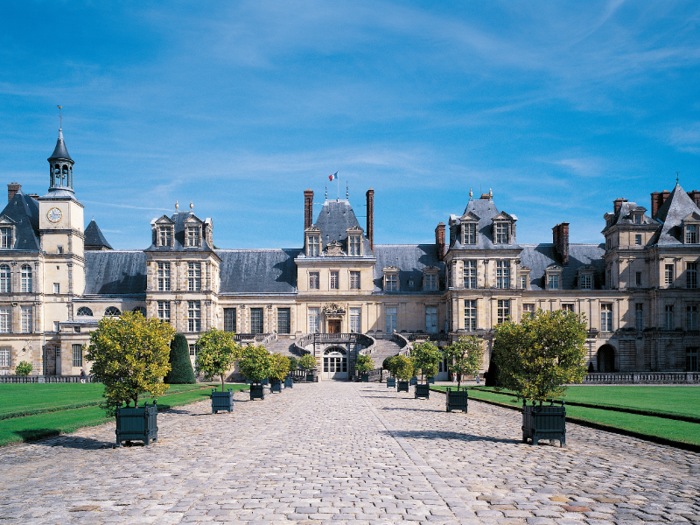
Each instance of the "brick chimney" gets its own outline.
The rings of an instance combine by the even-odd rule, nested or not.
[[[553,228],[553,243],[555,246],[557,251],[561,257],[563,267],[564,266],[568,266],[569,260],[569,223],[560,223]]]
[[[8,203],[12,200],[15,195],[21,190],[21,185],[15,182],[8,184]]]
[[[688,192],[688,195],[695,204],[696,206],[700,208],[700,191],[696,190],[692,190],[694,191]]]
[[[370,250],[374,251],[373,250],[373,213],[374,195],[374,191],[371,187],[366,193],[366,234],[368,238],[370,246]]]
[[[445,231],[446,225],[441,221],[437,226],[435,230],[435,240],[437,248],[439,260],[443,260],[445,253]]]
[[[617,198],[614,202],[613,200],[614,206],[614,212],[616,215],[619,211],[623,202],[627,202],[627,199],[619,198]]]
[[[314,193],[311,189],[304,190],[304,231],[313,225],[313,199]]]

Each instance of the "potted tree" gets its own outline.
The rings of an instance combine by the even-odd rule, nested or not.
[[[446,411],[449,412],[456,409],[461,410],[466,414],[468,406],[468,393],[466,389],[460,391],[462,375],[470,375],[477,374],[482,364],[483,358],[483,349],[482,340],[475,336],[467,337],[463,336],[443,350],[443,354],[447,359],[449,369],[453,374],[457,374],[457,390],[455,391],[448,387],[446,390]]]
[[[170,355],[169,360],[171,368],[163,381],[168,384],[196,384],[196,379],[190,358],[188,342],[183,334],[176,333],[170,345]]]
[[[414,361],[414,365],[416,369],[421,371],[421,380],[425,380],[425,376],[431,376],[437,373],[439,359],[442,359],[442,355],[438,348],[427,340],[426,342],[418,343],[414,345],[411,351],[411,356]],[[429,385],[427,382],[423,384],[416,384],[415,389],[415,398],[429,398]]]
[[[285,380],[284,384],[285,388],[293,388],[294,380],[291,373],[295,371],[299,368],[298,361],[294,356],[288,357],[289,367],[289,372]]]
[[[359,373],[361,382],[369,382],[369,377],[368,373],[374,369],[374,364],[370,356],[366,354],[359,354],[357,358],[355,366],[355,370]]]
[[[315,378],[315,374],[313,372],[317,365],[316,359],[310,354],[305,354],[299,359],[298,363],[299,367],[306,371],[306,382],[313,382]]]
[[[264,388],[262,384],[263,379],[268,378],[273,364],[273,358],[263,346],[254,346],[250,345],[243,349],[242,356],[239,362],[240,371],[248,380],[252,381],[250,388],[250,400],[259,399],[264,400]]]
[[[233,332],[222,331],[215,328],[211,328],[199,337],[196,344],[198,348],[196,366],[198,372],[203,373],[207,380],[218,376],[221,380],[222,391],[218,393],[214,388],[211,395],[212,407],[212,414],[225,409],[230,413],[233,408],[233,393],[232,388],[225,392],[225,379],[230,369],[234,366],[235,362],[241,355],[242,349],[235,341]]]
[[[105,317],[99,322],[97,330],[91,333],[86,359],[92,362],[91,373],[96,381],[104,384],[104,401],[101,405],[109,415],[116,415],[116,443],[118,447],[125,441],[140,440],[147,446],[158,438],[156,401],[149,407],[147,401],[143,407],[138,407],[139,395],[147,393],[154,397],[162,395],[169,388],[162,380],[170,369],[169,359],[170,351],[169,345],[175,332],[170,325],[155,318],[145,319],[140,312],[125,312],[119,317]]]
[[[402,355],[398,355],[394,357],[393,365],[394,367],[394,374],[399,380],[397,384],[397,392],[409,392],[409,379],[413,376],[414,370],[414,364],[412,358]]]
[[[275,353],[271,355],[272,359],[272,364],[269,375],[271,392],[272,393],[276,392],[281,394],[282,380],[289,374],[289,359],[283,355]]]
[[[494,349],[499,370],[499,381],[505,388],[513,391],[523,402],[523,443],[532,438],[533,445],[537,445],[539,439],[559,440],[561,446],[566,446],[565,407],[563,400],[558,406],[553,401],[562,397],[568,383],[581,383],[586,376],[585,355],[586,323],[585,316],[559,310],[550,312],[539,311],[524,317],[521,323],[506,322],[498,326],[495,336]],[[550,404],[543,407],[543,402],[550,400]]]
[[[387,358],[383,361],[382,368],[389,372],[390,376],[387,380],[387,388],[396,388],[395,369],[396,360],[394,358],[398,356],[392,356]]]
[[[25,361],[20,361],[17,365],[15,369],[15,375],[20,376],[28,376],[33,369],[33,365]]]

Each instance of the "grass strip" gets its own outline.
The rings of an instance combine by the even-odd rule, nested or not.
[[[654,416],[649,416],[616,412],[603,409],[594,409],[586,407],[572,407],[567,405],[567,421],[602,430],[638,438],[687,450],[700,451],[700,425],[695,423],[665,419]],[[502,394],[469,388],[469,398],[515,410],[521,411],[522,403],[515,399],[508,399]],[[430,389],[444,394],[446,387],[438,386]]]
[[[29,416],[15,418],[4,420],[0,426],[0,446],[21,442],[25,442],[73,432],[82,427],[95,426],[114,420],[114,417],[107,417],[102,409],[97,406],[91,406],[82,408],[61,410]],[[187,386],[198,388],[161,396],[158,401],[159,412],[178,406],[182,406],[204,400],[210,397],[212,386],[199,384]],[[249,389],[247,385],[234,384],[226,386],[236,391]],[[139,402],[140,407],[146,401],[151,402],[151,398],[142,398]]]

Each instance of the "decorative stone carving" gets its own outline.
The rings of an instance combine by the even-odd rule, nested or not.
[[[327,244],[325,251],[326,251],[326,255],[331,256],[341,256],[345,255],[342,249],[342,245],[339,241],[335,240]]]
[[[330,303],[323,306],[322,311],[326,318],[342,318],[346,314],[346,310],[342,306],[335,303]]]

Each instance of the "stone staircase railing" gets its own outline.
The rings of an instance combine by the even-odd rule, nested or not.
[[[628,373],[589,373],[583,381],[584,384],[695,384],[700,383],[700,372],[630,372]]]

